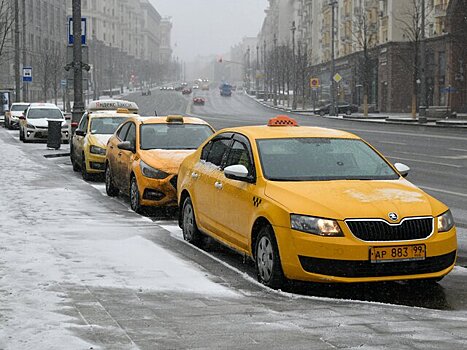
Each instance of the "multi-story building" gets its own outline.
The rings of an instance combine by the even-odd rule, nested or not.
[[[269,53],[274,47],[275,39],[281,41],[290,41],[290,27],[295,20],[296,26],[296,39],[306,44],[308,52],[309,76],[321,78],[322,91],[328,94],[331,83],[330,66],[332,55],[332,46],[334,32],[334,54],[336,71],[343,77],[337,88],[337,98],[360,104],[365,90],[373,107],[382,111],[407,111],[411,109],[412,94],[419,95],[421,78],[419,45],[421,38],[421,0],[413,1],[391,0],[270,0],[259,38]],[[467,0],[425,0],[426,25],[424,32],[426,39],[426,52],[427,68],[425,72],[428,104],[433,105],[450,105],[457,110],[467,110],[465,79],[466,59],[460,55],[465,52],[466,29],[465,14],[467,7]],[[321,97],[325,100],[330,95]]]

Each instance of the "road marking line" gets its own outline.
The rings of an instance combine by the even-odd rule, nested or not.
[[[425,190],[426,190],[443,193],[452,195],[456,196],[465,197],[467,198],[467,194],[456,192],[445,190],[435,188],[424,186],[417,186],[419,187]]]
[[[454,151],[467,152],[467,149],[452,148],[450,148],[448,149]]]
[[[392,156],[386,156],[386,158],[390,158],[399,160],[403,160],[408,161],[425,163],[430,164],[440,165],[450,167],[458,168],[462,168],[464,167],[459,165],[455,165],[444,163],[434,162],[422,160],[412,159],[408,158],[404,158]]]
[[[385,141],[375,141],[378,143],[387,144],[400,145],[405,146],[408,144],[406,143],[397,142]]]
[[[449,156],[440,156],[427,154],[410,152],[400,151],[395,151],[393,152],[402,154],[411,155],[415,155],[428,157],[440,159],[447,159],[458,160],[467,159],[467,155]]]
[[[387,134],[398,135],[402,135],[414,137],[422,137],[426,138],[427,137],[439,139],[456,140],[466,141],[466,137],[446,136],[439,135],[425,134],[413,133],[393,132],[389,131],[373,130],[360,129],[348,128],[340,128],[341,130],[348,131],[355,131],[359,132],[376,133]]]

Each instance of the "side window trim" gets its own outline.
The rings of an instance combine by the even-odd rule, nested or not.
[[[247,137],[241,134],[237,133],[233,134],[233,139],[238,142],[244,145],[248,152],[248,153],[252,167],[252,172],[251,176],[256,180],[256,168],[253,155],[251,144]]]
[[[116,135],[119,140],[119,141],[123,141],[126,137],[127,132],[128,134],[129,127],[128,125],[128,129],[126,131],[124,136],[120,135],[121,131],[131,122],[126,122],[125,124],[124,122],[118,130],[116,134]]]

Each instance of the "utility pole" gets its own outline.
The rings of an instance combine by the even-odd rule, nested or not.
[[[297,95],[296,97],[297,91],[297,72],[296,65],[295,44],[295,33],[296,29],[295,20],[294,22],[293,20],[291,29],[292,33],[292,60],[293,80],[293,95],[292,106],[292,110],[296,110],[297,108]]]
[[[246,71],[247,75],[247,94],[249,94],[251,87],[251,77],[250,56],[250,48],[248,45],[247,52],[247,67]]]
[[[255,78],[255,86],[256,96],[258,95],[259,85],[258,75],[259,69],[259,46],[257,42],[256,49],[256,61]]]
[[[266,44],[266,40],[264,40],[263,43],[263,67],[264,75],[263,79],[264,101],[268,101],[269,100],[268,83],[268,77],[269,75],[267,71],[267,55]]]
[[[274,36],[273,40],[274,46],[274,50],[273,55],[274,59],[273,76],[273,88],[274,92],[273,97],[273,102],[274,106],[277,106],[277,76],[276,76],[278,60],[277,49],[277,36],[275,33]]]
[[[15,0],[14,5],[14,20],[15,24],[14,27],[15,31],[14,34],[15,48],[14,59],[15,81],[15,101],[20,103],[21,99],[21,94],[20,67],[20,47],[19,42],[20,38],[19,27],[19,0]]]
[[[112,45],[110,42],[109,47],[109,84],[109,94],[110,98],[113,98],[112,83],[112,75],[113,71],[112,62]]]
[[[71,124],[72,126],[71,135],[73,134],[84,112],[82,77],[83,77],[82,70],[82,47],[81,38],[82,34],[81,13],[81,0],[72,0],[73,35],[73,64],[72,64],[74,75],[74,99]]]
[[[26,14],[26,0],[22,0],[22,53],[22,59],[23,67],[25,67],[27,63],[26,61],[27,59],[26,52],[27,54],[26,47],[26,21],[27,23]],[[28,85],[27,83],[23,83],[23,101],[26,102],[28,101]]]
[[[425,0],[421,0],[421,37],[420,48],[421,52],[420,56],[421,60],[421,73],[420,77],[421,83],[420,87],[421,89],[421,93],[419,113],[419,122],[427,122],[426,115],[426,110],[428,106],[427,100],[426,85],[426,59],[425,54],[426,56],[425,41]]]
[[[337,4],[337,0],[331,0],[332,17],[331,34],[331,89],[330,93],[331,93],[330,115],[335,115],[335,83],[334,79],[335,71],[335,8]]]

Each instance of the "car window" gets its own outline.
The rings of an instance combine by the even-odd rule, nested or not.
[[[11,111],[14,112],[23,111],[28,108],[28,105],[17,105],[13,104],[11,108]]]
[[[78,126],[78,129],[83,131],[87,132],[88,116],[88,115],[86,112],[82,117]]]
[[[213,164],[217,166],[221,166],[223,161],[224,157],[229,149],[229,146],[231,142],[231,139],[215,139],[217,140],[213,140],[209,153],[206,159],[206,161]]]
[[[131,123],[127,123],[123,125],[117,133],[117,137],[121,140],[123,141],[126,135]]]
[[[318,138],[285,138],[283,139],[263,139],[257,141],[260,158],[264,176],[271,180],[283,181],[344,180],[348,179],[369,180],[398,179],[399,175],[371,148],[361,140]]]
[[[120,124],[126,120],[128,118],[124,117],[101,117],[97,118],[92,118],[91,121],[91,133],[94,134],[113,134]]]
[[[140,146],[142,150],[153,149],[197,149],[213,132],[211,128],[207,125],[199,124],[157,124],[143,124],[140,129],[141,135]]]
[[[136,143],[136,129],[134,123],[129,123],[130,125],[128,131],[124,140],[125,141],[129,141],[131,145],[135,145]]]
[[[252,162],[250,156],[249,152],[246,145],[238,141],[234,141],[234,142],[229,152],[225,166],[236,165],[244,165],[248,170],[249,174],[252,174],[253,170]]]
[[[32,109],[30,108],[28,113],[27,116],[28,119],[42,119],[46,118],[53,119],[64,119],[62,112],[58,109],[54,108],[36,108]]]

